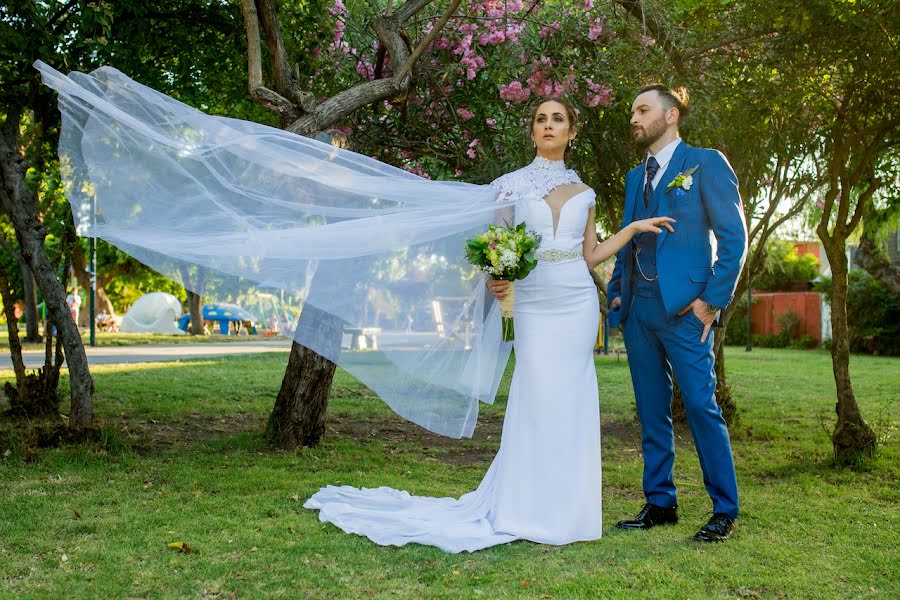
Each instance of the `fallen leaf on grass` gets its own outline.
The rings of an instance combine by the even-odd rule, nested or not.
[[[176,542],[169,543],[168,547],[176,550],[182,553],[187,554],[193,553],[196,551],[186,543],[182,541],[174,541]]]
[[[529,579],[527,578],[520,580],[520,586],[527,586],[529,583]]]
[[[300,501],[300,499],[299,495],[295,495],[291,496],[291,498],[293,501],[298,502]]]
[[[73,512],[76,519],[81,519],[81,515],[79,511],[73,509]]]
[[[758,598],[762,596],[759,592],[743,587],[737,589],[737,594],[742,597],[751,597]]]

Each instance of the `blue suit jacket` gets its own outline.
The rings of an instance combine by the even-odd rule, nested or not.
[[[730,304],[747,252],[747,230],[736,176],[726,158],[717,150],[691,147],[682,141],[677,147],[654,194],[659,200],[659,215],[672,217],[678,221],[673,224],[674,234],[665,230],[657,236],[657,265],[659,287],[667,314],[671,318],[697,298],[722,308]],[[628,243],[617,253],[614,271],[608,286],[609,301],[621,296],[621,306],[609,313],[610,326],[616,327],[627,318],[632,298],[631,279],[634,266],[632,244]],[[622,228],[633,221],[635,203],[642,200],[645,163],[628,172],[625,181],[625,204]],[[677,175],[697,165],[690,190],[666,189]],[[717,248],[713,248],[710,233],[714,235]]]

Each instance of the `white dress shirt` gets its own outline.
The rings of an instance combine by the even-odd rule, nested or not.
[[[652,155],[648,151],[647,160],[651,156],[655,157],[659,165],[659,168],[652,182],[652,186],[654,190],[661,180],[672,157],[676,148],[681,141],[680,137],[672,141],[659,151],[656,155]],[[646,187],[646,169],[643,181]]]

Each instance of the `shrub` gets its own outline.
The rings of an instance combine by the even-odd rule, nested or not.
[[[793,243],[782,240],[775,240],[768,245],[767,250],[766,264],[763,273],[753,281],[753,288],[765,291],[796,291],[800,288],[808,289],[811,281],[818,276],[819,260],[812,254],[799,255]]]
[[[748,303],[745,295],[740,298],[735,300],[735,305],[727,327],[724,332],[726,345],[733,345],[746,346],[748,337],[747,326],[747,309]]]
[[[818,345],[815,338],[808,334],[804,334],[797,339],[792,341],[789,346],[790,348],[795,349],[812,349],[817,347]]]
[[[790,346],[791,342],[790,338],[783,332],[779,334],[753,334],[753,346],[763,348],[786,348]]]
[[[781,329],[781,333],[785,335],[790,340],[794,340],[798,337],[801,320],[798,314],[792,310],[788,310],[780,315],[778,318],[779,325]]]
[[[851,352],[857,352],[890,355],[895,356],[900,355],[900,297],[865,271],[857,269],[849,273],[849,285],[847,305]],[[832,279],[824,276],[814,289],[823,293],[827,301],[831,303]]]

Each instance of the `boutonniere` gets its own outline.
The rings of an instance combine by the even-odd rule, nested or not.
[[[699,168],[699,164],[679,174],[668,184],[666,191],[670,191],[675,188],[678,188],[677,195],[683,195],[687,191],[689,191],[693,183],[693,179],[692,174]]]

